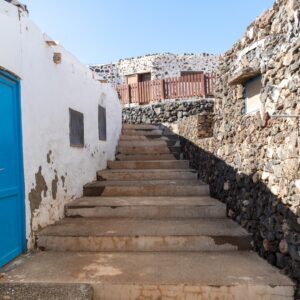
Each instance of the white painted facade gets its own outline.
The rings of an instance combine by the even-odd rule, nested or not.
[[[26,12],[19,11],[17,7],[4,1],[0,0],[0,67],[18,76],[21,80],[21,93],[25,187],[26,223],[26,229],[29,249],[32,247],[33,232],[63,217],[65,204],[72,199],[82,195],[82,189],[84,184],[95,179],[97,170],[106,168],[106,161],[114,158],[116,147],[121,129],[121,106],[115,90],[109,84],[101,84],[90,69],[82,64],[61,46],[49,46],[45,41],[45,36],[29,18]],[[84,124],[85,146],[81,148],[70,147],[69,136],[69,107],[84,114]],[[42,200],[38,209],[32,212],[30,208],[29,194],[37,185],[35,175],[40,169],[47,186],[47,193],[41,192]],[[98,141],[98,105],[106,107],[107,123],[107,142]],[[54,64],[53,59],[54,52],[59,52],[62,56],[62,64]],[[53,197],[53,183],[57,190],[56,197]]]
[[[182,72],[200,72],[208,73],[215,72],[218,68],[220,56],[216,55],[203,53],[191,54],[181,54],[164,53],[160,54],[149,55],[126,59],[122,59],[115,63],[103,65],[90,65],[90,68],[96,72],[102,80],[116,84],[123,84],[127,83],[127,76],[129,75],[147,73],[151,73],[151,79],[153,80],[181,76]]]

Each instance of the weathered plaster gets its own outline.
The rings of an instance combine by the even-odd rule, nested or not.
[[[42,201],[42,197],[46,197],[47,195],[48,188],[45,180],[42,174],[42,169],[40,166],[39,169],[37,173],[35,175],[35,188],[32,188],[28,196],[30,202],[30,206],[31,212],[33,212],[37,209],[39,208],[40,204]]]
[[[50,149],[49,152],[47,154],[47,161],[49,165],[51,162],[51,156],[52,152]]]
[[[49,46],[45,41],[46,37],[28,17],[27,13],[21,11],[15,6],[3,0],[0,0],[0,39],[6,42],[1,44],[0,59],[0,67],[7,70],[21,78],[21,92],[24,168],[25,178],[25,186],[26,226],[28,246],[33,247],[33,232],[63,217],[65,203],[82,195],[82,186],[95,178],[97,170],[106,168],[106,161],[114,158],[117,143],[121,128],[121,107],[115,90],[109,84],[102,84],[97,80],[97,76],[87,67],[82,64],[61,46]],[[84,116],[85,138],[85,147],[80,149],[69,146],[69,108],[82,112]],[[107,115],[107,141],[98,141],[98,105],[105,107]],[[61,64],[54,64],[53,59],[54,53],[61,53],[62,59]]]
[[[52,181],[52,197],[55,201],[56,199],[58,187],[58,180],[57,171],[54,178]]]

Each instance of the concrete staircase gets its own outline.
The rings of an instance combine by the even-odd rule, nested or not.
[[[37,299],[33,295],[42,295],[44,299],[99,299],[104,300],[125,299],[142,299],[157,300],[161,299],[212,300],[255,299],[268,300],[293,299],[294,285],[290,280],[251,251],[251,239],[248,233],[236,223],[226,218],[226,206],[209,196],[209,186],[197,179],[197,172],[189,168],[189,161],[177,160],[180,151],[178,138],[172,133],[153,125],[124,125],[117,152],[116,161],[108,161],[108,169],[97,173],[97,180],[84,186],[84,196],[66,205],[66,218],[57,223],[42,230],[38,233],[37,246],[41,251],[32,255],[22,257],[6,269],[4,279],[0,285],[0,294],[11,297],[14,289],[14,295],[28,295],[28,298],[6,298],[4,299]]]

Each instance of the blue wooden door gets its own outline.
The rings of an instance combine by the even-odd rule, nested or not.
[[[19,87],[19,81],[10,75],[0,70],[0,266],[6,264],[25,250],[24,200],[23,185],[24,187],[23,172],[22,148],[21,137],[21,121]]]

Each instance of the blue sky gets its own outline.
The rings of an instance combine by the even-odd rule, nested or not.
[[[215,53],[222,53],[229,49],[243,34],[247,26],[261,13],[272,6],[274,0],[23,0],[22,2],[28,5],[30,16],[39,26],[43,31],[48,33],[52,38],[58,41],[84,63],[110,63],[119,59],[153,53],[169,52],[178,53],[196,53],[200,52]]]

